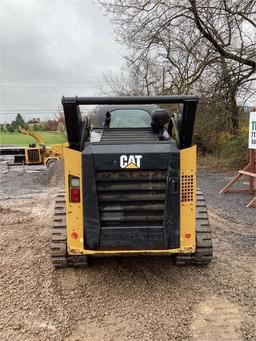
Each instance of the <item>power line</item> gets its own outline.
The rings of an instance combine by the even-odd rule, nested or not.
[[[100,74],[96,75],[98,74],[87,75],[83,77],[78,76],[80,77],[3,77],[0,79],[4,81],[9,80],[47,80],[45,81],[52,80],[64,80],[71,81],[82,80],[82,81],[87,79],[90,78],[95,78]]]
[[[42,114],[46,114],[54,112],[57,112],[57,109],[45,109],[47,110],[41,109],[16,109],[12,110],[0,110],[0,115],[8,115],[15,114],[21,112],[28,113],[32,112],[33,113],[41,112]],[[90,109],[86,110],[81,110],[81,112],[91,111],[90,110]]]
[[[44,112],[51,111],[55,111],[59,110],[58,107],[54,107],[56,108],[49,108],[45,109],[41,108],[26,109],[22,108],[24,109],[18,108],[10,109],[8,108],[4,109],[0,109],[0,112],[4,112],[19,111],[40,111]],[[87,109],[85,108],[84,107],[82,111],[86,111],[91,109],[95,107],[94,105],[93,107]]]
[[[20,88],[24,89],[28,88],[39,89],[41,88],[46,89],[85,89],[92,88],[93,85],[92,84],[88,84],[84,86],[62,86],[64,85],[56,86],[46,86],[42,85],[38,86],[33,85],[27,86],[29,85],[24,86],[20,85],[0,85],[0,88]],[[94,87],[96,85],[95,83]]]
[[[0,111],[4,112],[19,111],[19,110],[22,111],[47,111],[58,110],[58,107],[50,108],[42,108],[44,107],[36,108],[32,107],[28,108],[22,108],[16,107],[18,108],[0,108]]]
[[[45,83],[43,82],[52,83],[82,83],[80,82],[84,83],[89,81],[90,82],[98,82],[99,80],[100,79],[93,77],[95,78],[78,79],[74,80],[66,79],[28,79],[7,80],[8,79],[4,80],[2,79],[1,78],[0,83],[31,83],[29,82],[36,83]]]
[[[30,115],[32,114],[37,115],[37,114],[41,116],[54,114],[58,112],[54,111],[44,112],[37,111],[27,112],[15,111],[17,112],[1,113],[0,112],[0,117],[3,116],[18,115],[16,114],[21,113],[23,115]],[[81,111],[81,113],[85,113],[87,112]]]

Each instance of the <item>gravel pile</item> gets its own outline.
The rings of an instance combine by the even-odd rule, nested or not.
[[[49,187],[53,187],[64,188],[64,164],[62,159],[48,168],[41,166],[36,168],[32,166],[26,166],[26,171],[24,172],[22,167],[13,167],[7,174],[6,169],[6,165],[0,164],[1,173],[0,174],[1,186],[0,191],[1,195],[7,196],[11,196],[16,195],[18,190],[19,194],[30,192],[41,192],[49,189]]]
[[[213,231],[213,238],[215,254],[212,264],[206,268],[174,266],[171,257],[101,258],[92,260],[90,268],[53,270],[49,254],[50,228],[52,221],[56,191],[56,183],[60,180],[61,166],[56,164],[57,169],[45,180],[46,186],[37,181],[37,189],[41,187],[41,192],[35,192],[34,186],[26,187],[27,182],[16,181],[16,192],[12,192],[12,198],[1,199],[0,234],[0,303],[1,307],[0,322],[0,341],[52,340],[85,341],[110,340],[197,340],[203,341],[216,340],[256,340],[255,325],[255,294],[255,226],[237,217],[234,222],[231,204],[227,202],[228,212],[223,213],[226,198],[222,200],[222,210],[210,203],[209,216]],[[211,187],[205,173],[200,180],[202,189]],[[4,181],[5,185],[13,186],[14,179],[8,175]],[[248,210],[247,215],[255,214],[253,210]]]
[[[55,163],[40,174],[40,176],[39,180],[41,185],[44,186],[58,187],[63,188],[64,186],[64,164],[63,160],[59,160],[59,161]]]

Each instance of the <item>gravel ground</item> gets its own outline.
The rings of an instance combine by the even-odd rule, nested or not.
[[[93,260],[90,268],[53,270],[49,256],[48,247],[56,190],[62,185],[61,166],[59,165],[42,173],[23,173],[18,169],[1,176],[0,225],[0,302],[1,306],[0,323],[0,340],[67,340],[71,341],[86,340],[189,340],[213,341],[218,340],[256,340],[255,319],[256,276],[255,265],[255,210],[246,208],[245,204],[250,200],[250,196],[238,195],[217,195],[218,191],[225,185],[232,173],[214,173],[200,172],[198,179],[199,185],[205,191],[213,233],[214,251],[214,260],[208,268],[188,267],[175,267],[169,257],[104,258]]]
[[[241,193],[239,194],[231,193],[233,194],[218,194],[229,182],[237,173],[231,172],[214,172],[200,171],[198,175],[198,186],[202,188],[204,192],[208,205],[217,208],[220,213],[228,218],[238,222],[243,222],[247,224],[256,226],[255,217],[255,209],[251,208],[246,208],[246,205],[255,197],[248,194]],[[231,188],[248,188],[248,182],[246,177],[242,177],[240,182]]]

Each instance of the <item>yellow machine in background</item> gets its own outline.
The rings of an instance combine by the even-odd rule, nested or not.
[[[54,144],[47,147],[41,135],[34,132],[21,129],[19,132],[25,135],[31,136],[35,139],[36,143],[30,143],[28,148],[20,149],[19,154],[14,156],[14,163],[23,163],[26,165],[44,165],[48,167],[57,161],[63,158],[63,150],[67,145],[66,143],[62,144]]]

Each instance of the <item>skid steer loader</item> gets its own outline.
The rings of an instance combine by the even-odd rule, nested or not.
[[[55,268],[70,266],[87,265],[88,258],[99,256],[134,255],[173,255],[177,264],[209,264],[212,258],[212,240],[203,193],[196,189],[196,146],[192,145],[192,137],[198,98],[194,96],[149,96],[147,97],[62,97],[69,146],[64,149],[65,190],[57,195],[52,233],[51,252],[52,261]],[[87,117],[82,121],[79,105],[97,105],[94,126],[92,130]],[[161,109],[159,104],[181,104],[181,115],[170,115],[166,109]]]

